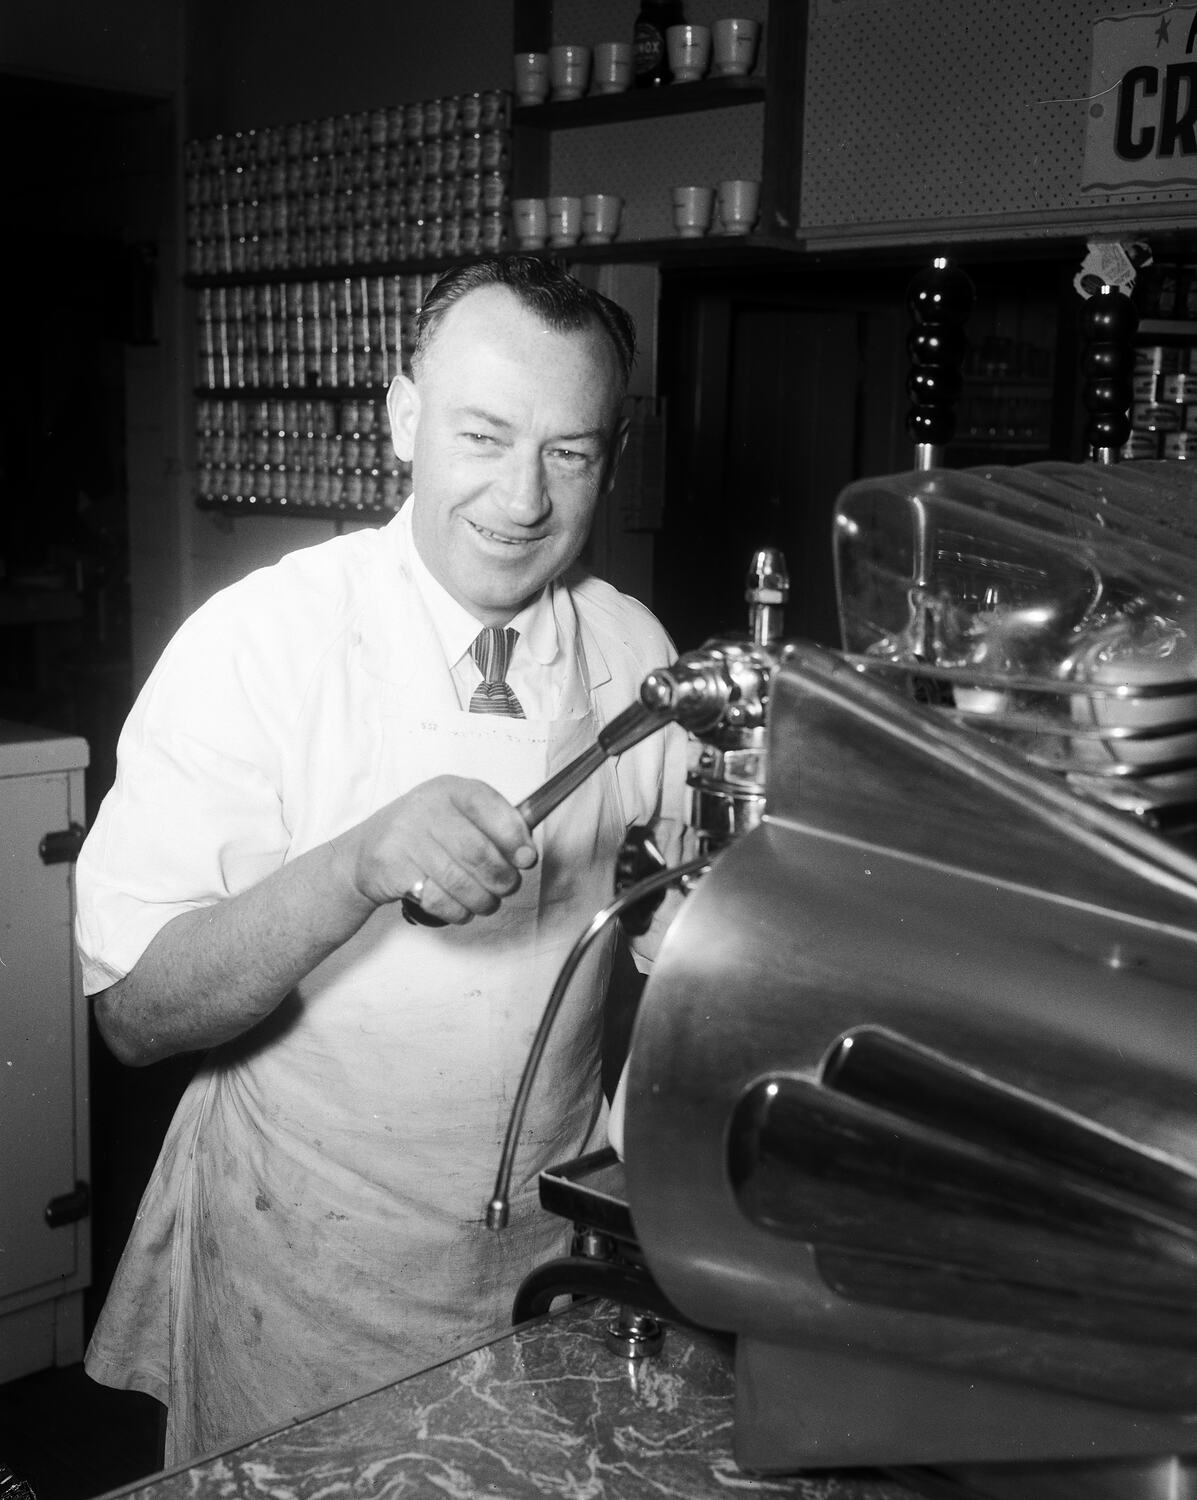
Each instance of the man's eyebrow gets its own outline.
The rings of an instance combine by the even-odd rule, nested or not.
[[[606,437],[606,428],[596,427],[591,429],[583,430],[573,433],[564,433],[553,437],[550,441],[555,444],[584,442],[592,440],[602,442]]]
[[[463,422],[472,421],[491,426],[501,431],[508,432],[514,430],[512,423],[484,408],[468,406],[460,409],[458,419]],[[590,440],[601,441],[606,438],[606,431],[602,426],[576,432],[557,435],[550,440],[554,443],[576,443]]]
[[[512,424],[505,419],[483,408],[470,406],[459,409],[459,420],[474,420],[506,431],[511,430]]]

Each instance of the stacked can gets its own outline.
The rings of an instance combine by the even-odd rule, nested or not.
[[[243,401],[201,399],[197,412],[197,464],[201,497],[209,501],[238,505],[305,508],[319,507],[374,513],[396,511],[410,491],[410,466],[396,457],[390,440],[384,400],[371,398],[349,398],[339,401],[305,397]]]
[[[510,96],[505,90],[492,90],[189,141],[186,147],[187,266],[190,274],[206,276],[449,258],[497,249],[502,242],[510,185]]]
[[[300,281],[249,283],[200,288],[196,298],[196,383],[200,391],[252,391],[259,388],[301,389],[386,386],[393,369],[403,367],[409,357],[426,276],[362,273]]]
[[[1181,343],[1161,344],[1136,348],[1131,433],[1120,454],[1125,459],[1197,458],[1197,348]]]
[[[202,498],[228,504],[335,508],[347,511],[390,512],[399,507],[410,490],[410,471],[393,453],[385,410],[385,391],[391,371],[409,364],[421,299],[429,276],[356,275],[285,283],[201,288],[198,297],[197,463]]]

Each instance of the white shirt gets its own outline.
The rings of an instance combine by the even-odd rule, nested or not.
[[[549,719],[576,715],[581,709],[578,701],[565,702],[565,693],[573,686],[550,598],[548,586],[507,623],[520,634],[508,665],[507,680],[527,717]],[[412,578],[435,628],[463,710],[468,707],[471,696],[482,678],[470,649],[481,628],[479,621],[445,590],[425,565],[413,540],[410,553]]]
[[[408,503],[385,528],[357,532],[293,554],[213,596],[182,626],[148,680],[121,733],[116,779],[79,857],[77,936],[86,992],[102,990],[128,973],[157,931],[177,914],[246,888],[295,855],[358,820],[370,768],[366,737],[375,731],[388,693],[403,692],[412,677],[412,644],[404,620],[403,588],[419,577]],[[642,606],[592,577],[568,586],[555,582],[535,605],[526,649],[552,670],[559,717],[572,717],[585,710],[586,695],[574,669],[576,616],[586,624],[588,674],[607,722],[635,700],[646,672],[672,661],[677,653],[654,617]],[[616,769],[628,822],[685,817],[685,735],[669,728],[619,757]],[[455,660],[452,641],[478,626],[424,570],[435,628]],[[470,660],[468,680],[447,676],[442,707],[461,706],[480,674]],[[526,671],[512,688],[536,704],[543,696]],[[638,956],[649,954],[651,945],[636,943]]]
[[[481,1222],[518,1077],[551,986],[576,938],[610,896],[617,845],[628,824],[678,814],[684,795],[684,735],[664,730],[605,766],[535,831],[543,857],[493,918],[440,932],[409,926],[387,906],[303,981],[265,1024],[208,1055],[179,1106],[88,1354],[94,1378],[169,1399],[168,1462],[177,1462],[431,1364],[504,1325],[519,1278],[563,1248],[565,1232],[536,1206],[535,1172],[592,1147],[602,1126],[597,1043],[607,955],[593,946],[565,996],[525,1124],[510,1228],[496,1237]],[[594,711],[550,722],[465,714],[438,651],[438,633],[413,584],[413,549],[406,509],[389,525],[298,552],[212,598],[176,635],[137,701],[121,737],[117,778],[80,855],[78,936],[87,990],[103,989],[131,969],[154,934],[177,913],[233,895],[434,773],[480,774],[513,800],[531,790],[562,755],[573,755],[635,697],[645,673],[674,655],[664,632],[644,608],[591,578],[545,595],[565,673],[584,682]]]

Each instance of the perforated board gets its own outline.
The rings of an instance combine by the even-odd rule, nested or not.
[[[801,233],[817,242],[915,239],[928,221],[951,233],[980,237],[1115,223],[1197,222],[1197,160],[1192,164],[1193,186],[1103,194],[1081,191],[1090,98],[1094,26],[1103,17],[1160,15],[1183,9],[1154,0],[810,0],[801,202]]]

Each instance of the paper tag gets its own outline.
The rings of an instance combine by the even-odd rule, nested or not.
[[[1128,245],[1114,241],[1088,241],[1086,255],[1073,283],[1075,289],[1082,297],[1089,298],[1097,294],[1103,285],[1113,287],[1129,296],[1133,288],[1138,270],[1152,263],[1150,248],[1143,242],[1134,242]]]

